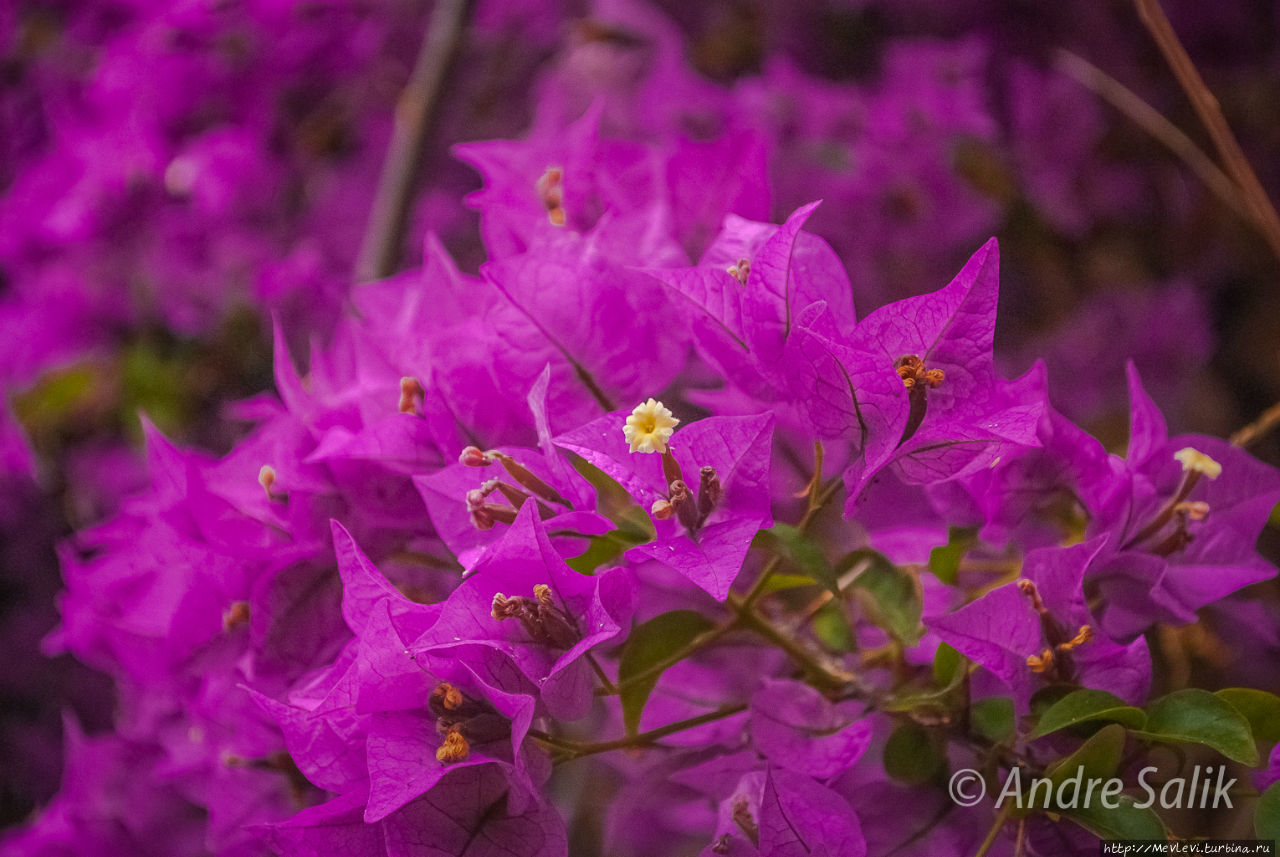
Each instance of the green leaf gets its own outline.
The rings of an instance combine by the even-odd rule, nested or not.
[[[1119,767],[1123,754],[1125,739],[1125,729],[1118,724],[1112,723],[1095,733],[1070,755],[1050,765],[1046,770],[1047,777],[1056,786],[1079,771],[1084,782],[1094,779],[1104,780],[1113,776]]]
[[[976,529],[951,527],[948,531],[948,540],[946,544],[932,549],[929,557],[928,566],[931,572],[943,582],[952,586],[957,585],[959,565],[976,540]]]
[[[1280,742],[1280,697],[1264,691],[1250,688],[1228,688],[1217,691],[1215,695],[1227,702],[1248,720],[1254,739],[1269,746]]]
[[[801,574],[821,583],[835,594],[839,594],[836,578],[820,546],[797,528],[787,524],[779,523],[770,528],[759,531],[754,538],[752,544],[769,550]]]
[[[1131,728],[1141,729],[1146,724],[1146,715],[1142,710],[1128,705],[1122,700],[1107,691],[1086,688],[1073,691],[1049,707],[1042,715],[1030,738],[1034,739],[1080,723],[1099,720],[1117,722]]]
[[[580,456],[569,454],[570,463],[596,490],[597,510],[612,521],[623,534],[637,540],[632,544],[644,544],[656,538],[656,531],[647,513],[618,482],[606,473]]]
[[[848,653],[856,650],[856,642],[843,603],[833,601],[822,608],[814,617],[812,624],[813,631],[820,641],[831,651],[841,653]]]
[[[1213,748],[1227,758],[1254,767],[1260,760],[1248,720],[1228,702],[1210,692],[1199,689],[1186,689],[1165,696],[1148,707],[1148,719],[1144,730],[1134,732],[1142,737],[1158,741],[1196,743]]]
[[[591,574],[598,568],[613,561],[624,553],[629,548],[645,542],[645,540],[618,528],[605,533],[590,537],[587,549],[577,556],[566,561],[569,566],[581,574]]]
[[[940,687],[946,687],[950,686],[958,671],[962,669],[963,660],[958,651],[945,642],[940,642],[933,663],[933,674],[935,684]]]
[[[1015,734],[1015,713],[1013,700],[1005,697],[990,697],[976,702],[970,708],[970,725],[975,732],[995,743],[1003,743]]]
[[[1106,807],[1096,795],[1087,807],[1078,806],[1074,809],[1061,811],[1063,815],[1100,838],[1109,841],[1144,840],[1166,840],[1168,833],[1160,817],[1151,808],[1138,808],[1132,796],[1122,794],[1112,800],[1119,805],[1113,809]]]
[[[818,581],[809,576],[796,574],[773,574],[765,583],[761,591],[762,595],[781,591],[818,585]]]
[[[895,565],[880,553],[869,549],[862,549],[845,556],[837,566],[837,578],[841,569],[851,569],[860,564],[864,566],[854,580],[852,586],[869,619],[905,645],[910,646],[918,642],[923,634],[921,619],[923,609],[922,596],[919,583],[913,575]]]
[[[677,610],[660,614],[633,629],[622,649],[619,666],[620,698],[627,735],[636,735],[644,707],[660,676],[660,672],[636,682],[628,682],[631,677],[640,674],[674,654],[699,635],[713,628],[713,622],[693,610]]]
[[[1254,819],[1254,827],[1256,835],[1262,840],[1274,840],[1277,844],[1277,850],[1280,850],[1280,782],[1272,784],[1261,796],[1256,807]]]
[[[933,780],[944,767],[946,760],[944,741],[936,733],[914,722],[908,721],[900,725],[889,737],[885,745],[883,759],[886,773],[893,779],[908,785],[919,785]]]

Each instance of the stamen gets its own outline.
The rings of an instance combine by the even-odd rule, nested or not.
[[[470,751],[470,745],[458,729],[454,728],[447,732],[442,743],[435,753],[438,761],[444,764],[449,764],[459,762],[468,758]]]
[[[668,442],[680,421],[660,401],[650,398],[636,407],[627,418],[623,431],[631,453],[665,453],[668,448]]]
[[[515,606],[516,599],[509,599],[502,593],[495,593],[492,601],[491,610],[491,614],[494,619],[501,621],[513,617],[517,615],[517,606]]]
[[[895,364],[895,368],[905,387],[912,389],[921,386],[932,388],[937,388],[945,379],[945,372],[939,368],[928,369],[923,360],[916,354],[902,356]]]
[[[424,400],[425,392],[420,382],[415,378],[406,376],[400,379],[400,397],[398,408],[399,413],[414,414],[419,412],[419,404]]]
[[[287,494],[283,492],[278,492],[274,490],[274,486],[277,480],[277,474],[273,467],[264,464],[260,469],[258,479],[259,483],[263,488],[269,501],[278,502],[287,502]]]
[[[535,187],[540,198],[548,213],[549,220],[553,225],[562,227],[566,224],[567,218],[563,203],[563,170],[558,167],[548,167],[538,180]]]
[[[749,800],[745,795],[739,795],[734,798],[732,806],[732,819],[754,845],[758,847],[759,843],[759,828],[750,811]]]
[[[223,615],[223,627],[225,632],[230,632],[247,625],[250,619],[250,604],[246,601],[234,601]]]
[[[464,703],[464,696],[458,688],[446,682],[441,682],[432,690],[432,700],[440,705],[445,711],[458,711]]]
[[[1189,520],[1196,521],[1201,521],[1208,517],[1211,508],[1207,502],[1199,501],[1189,501],[1181,503],[1175,508],[1175,512],[1186,515]]]
[[[1186,520],[1201,520],[1208,512],[1208,505],[1201,502],[1190,503],[1185,502],[1203,476],[1214,480],[1222,473],[1222,466],[1212,458],[1191,447],[1186,447],[1176,452],[1173,457],[1183,465],[1183,477],[1173,496],[1147,524],[1123,545],[1122,549],[1129,549],[1159,534],[1168,523],[1176,518],[1176,530],[1149,550],[1160,555],[1168,555],[1182,548],[1192,540],[1186,529]]]
[[[917,355],[912,354],[900,357],[895,364],[896,371],[909,393],[909,414],[899,444],[904,443],[912,437],[924,420],[927,409],[927,390],[939,387],[945,379],[945,371],[935,368],[927,368],[924,360]]]
[[[1019,591],[1025,596],[1031,600],[1032,608],[1039,614],[1044,614],[1046,609],[1041,599],[1036,586],[1033,581],[1024,578],[1019,580],[1017,584]]]
[[[536,584],[533,589],[534,596],[537,601],[547,607],[554,607],[554,602],[551,588],[545,584]]]
[[[1053,668],[1054,662],[1054,653],[1052,649],[1047,648],[1042,651],[1040,655],[1032,655],[1027,658],[1027,664],[1033,673],[1040,674],[1046,673]]]
[[[1058,647],[1059,651],[1070,651],[1080,646],[1090,642],[1094,639],[1094,632],[1090,625],[1082,625],[1076,635],[1070,640]]]
[[[745,286],[748,281],[750,270],[750,260],[741,257],[736,264],[726,269],[728,273],[736,279],[740,284]]]
[[[550,587],[539,583],[534,590],[535,598],[519,596],[509,597],[497,592],[492,600],[491,615],[498,621],[517,618],[529,635],[539,642],[563,649],[572,648],[582,637],[566,615],[555,606]]]

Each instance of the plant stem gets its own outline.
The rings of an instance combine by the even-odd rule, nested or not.
[[[714,642],[740,626],[735,616],[719,625],[694,637],[685,645],[667,657],[634,674],[619,682],[610,689],[603,689],[597,695],[613,695],[628,687],[651,678]]]
[[[604,691],[608,694],[617,694],[617,688],[609,678],[598,661],[591,652],[587,652],[586,657],[589,664],[600,680]]]
[[[354,272],[356,282],[365,282],[391,275],[398,269],[410,209],[430,128],[436,116],[450,68],[460,50],[471,3],[467,0],[438,0],[433,11],[411,76],[396,105],[394,129],[380,176],[368,225],[362,243]]]
[[[806,532],[814,519],[830,500],[842,485],[841,480],[835,479],[823,488],[822,469],[824,457],[823,445],[819,442],[815,442],[815,467],[814,474],[807,487],[804,496],[808,496],[808,507],[795,528],[802,533]],[[750,608],[762,597],[769,580],[781,567],[782,559],[776,556],[766,564],[759,577],[747,593],[743,600],[744,607]]]
[[[1280,403],[1277,403],[1266,410],[1254,421],[1231,435],[1230,442],[1234,445],[1241,447],[1247,447],[1251,445],[1280,424]]]
[[[856,679],[855,675],[823,663],[797,641],[790,638],[785,633],[755,612],[753,608],[747,606],[743,598],[730,592],[728,602],[737,613],[738,619],[742,626],[754,632],[784,651],[815,680],[827,688],[841,688],[847,686]]]
[[[529,730],[529,736],[569,755],[565,761],[614,750],[643,747],[651,745],[663,737],[732,716],[746,710],[747,703],[739,703],[722,707],[707,713],[673,723],[632,736],[601,742],[586,743],[564,740],[538,730]]]
[[[1241,188],[1204,153],[1191,138],[1135,93],[1091,63],[1070,51],[1059,49],[1054,63],[1058,69],[1097,94],[1163,144],[1183,161],[1222,202],[1251,224],[1255,221]]]
[[[999,811],[992,826],[989,830],[984,840],[975,854],[975,857],[986,857],[993,846],[1001,830],[1004,826],[1007,820],[1009,813],[1010,804],[1005,804]]]
[[[1204,82],[1165,14],[1158,0],[1134,0],[1139,16],[1151,34],[1186,94],[1219,153],[1227,172],[1239,187],[1248,206],[1252,219],[1267,241],[1276,257],[1280,260],[1280,218],[1232,132],[1217,100]]]

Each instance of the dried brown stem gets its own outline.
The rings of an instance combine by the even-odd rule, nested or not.
[[[1230,128],[1216,98],[1207,87],[1172,27],[1158,0],[1134,0],[1139,16],[1162,52],[1218,151],[1226,171],[1241,190],[1254,223],[1268,243],[1276,257],[1280,260],[1280,217],[1267,195]]]
[[[1280,402],[1265,410],[1256,420],[1232,434],[1229,441],[1234,445],[1245,448],[1251,445],[1280,424]]]
[[[1181,130],[1131,90],[1085,59],[1069,51],[1060,49],[1056,56],[1055,65],[1059,70],[1098,95],[1161,143],[1184,162],[1221,201],[1247,221],[1253,223],[1253,215],[1240,187],[1225,173]]]
[[[398,269],[410,210],[430,129],[436,116],[450,68],[460,50],[471,3],[467,0],[437,0],[429,22],[419,54],[409,80],[397,103],[393,134],[380,176],[370,218],[355,267],[355,282],[364,282],[392,275]]]

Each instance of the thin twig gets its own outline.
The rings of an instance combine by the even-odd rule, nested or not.
[[[591,743],[580,743],[558,738],[547,733],[536,730],[528,731],[531,737],[567,754],[569,760],[614,750],[643,747],[651,745],[663,737],[732,716],[746,710],[748,704],[739,703],[725,706],[710,712],[631,736],[608,741]]]
[[[355,268],[356,283],[390,276],[398,269],[408,217],[430,128],[435,118],[449,71],[461,47],[471,0],[437,0],[411,76],[397,103],[392,137],[380,176],[371,214]]]
[[[843,485],[842,479],[834,479],[824,487],[822,473],[824,458],[824,450],[821,442],[815,442],[814,448],[815,458],[814,472],[802,496],[807,498],[806,510],[796,527],[801,533],[805,533],[817,515],[826,505]],[[774,556],[766,565],[758,578],[743,599],[743,608],[750,609],[764,595],[768,582],[781,566],[781,557]]]
[[[1157,0],[1133,0],[1139,15],[1165,57],[1218,151],[1226,171],[1240,188],[1247,203],[1254,222],[1276,256],[1280,259],[1280,218],[1238,143],[1228,124],[1217,100],[1204,82]]]
[[[1058,69],[1105,100],[1180,158],[1222,202],[1251,224],[1255,221],[1241,188],[1204,153],[1189,136],[1123,84],[1080,56],[1064,49],[1058,49],[1055,64]]]
[[[845,688],[858,681],[856,676],[832,665],[824,663],[797,641],[745,604],[744,600],[731,591],[727,602],[737,613],[739,621],[743,627],[754,632],[783,651],[815,681],[825,688]]]
[[[1008,819],[1011,804],[1006,803],[1000,809],[992,825],[974,857],[985,857],[990,851],[997,839],[1000,832],[1003,828]]]
[[[603,690],[608,694],[615,694],[618,692],[617,688],[609,678],[602,667],[592,653],[588,652],[586,658],[589,664],[601,682]]]
[[[610,689],[603,688],[597,691],[597,695],[611,695],[616,694],[629,687],[653,677],[738,628],[738,618],[734,617],[713,628],[699,634],[671,655],[620,681]]]
[[[1280,424],[1280,403],[1277,403],[1266,410],[1254,421],[1234,433],[1230,437],[1230,442],[1234,445],[1245,448],[1251,445]]]

